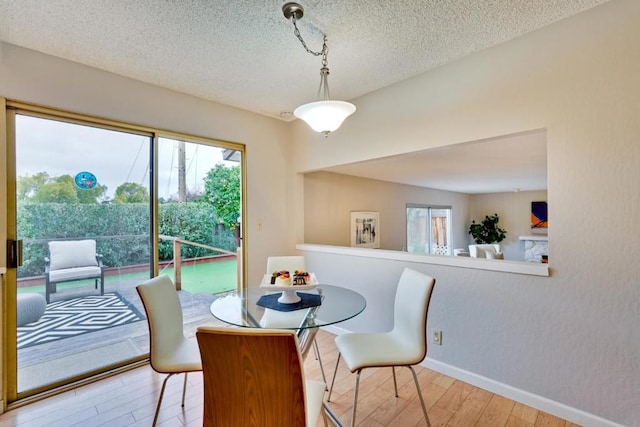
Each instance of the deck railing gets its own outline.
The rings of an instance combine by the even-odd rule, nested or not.
[[[181,254],[181,245],[185,244],[202,248],[230,255],[237,256],[237,290],[241,289],[242,277],[242,260],[240,247],[236,252],[234,252],[204,244],[181,239],[173,236],[159,235],[160,240],[173,241],[173,254],[174,276],[174,282],[177,290],[181,290],[182,279],[181,270],[182,259]]]
[[[165,235],[159,235],[159,240],[169,241],[173,242],[173,258],[168,263],[167,267],[173,263],[174,267],[174,279],[177,290],[181,290],[182,284],[182,269],[183,261],[181,251],[181,247],[183,244],[197,247],[236,257],[237,263],[237,289],[242,289],[242,264],[241,247],[235,252],[196,242],[181,239],[177,237]],[[46,246],[48,242],[60,240],[80,240],[84,239],[105,240],[111,240],[119,238],[148,238],[148,235],[121,235],[117,236],[93,236],[74,238],[60,238],[24,239],[24,245],[42,245],[42,254],[38,252],[36,256],[41,255],[37,258],[43,260],[46,253]],[[32,275],[18,276],[18,287],[41,285],[44,280],[44,275]],[[134,265],[120,266],[110,266],[106,268],[105,276],[110,276],[109,270],[136,267],[144,267],[143,263]],[[187,261],[196,261],[201,258],[191,258]],[[162,261],[160,265],[165,265],[166,261]]]

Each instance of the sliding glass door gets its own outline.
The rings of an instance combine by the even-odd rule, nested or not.
[[[16,222],[17,238],[22,241],[22,266],[18,267],[16,284],[17,384],[18,395],[66,383],[90,373],[144,356],[147,350],[137,342],[146,335],[146,321],[136,301],[135,283],[151,276],[151,244],[150,167],[152,136],[17,113],[15,117]]]
[[[215,294],[237,289],[240,282],[238,255],[240,246],[241,178],[241,152],[182,139],[160,137],[158,143],[158,212],[159,234],[158,246],[160,273],[170,275],[178,289],[182,289],[211,303]]]
[[[452,255],[451,240],[451,207],[433,206],[426,205],[408,204],[406,209],[407,227],[407,251],[413,253],[443,255]]]
[[[6,270],[3,295],[7,302],[4,329],[4,351],[8,403],[147,358],[149,349],[148,328],[142,304],[134,287],[142,281],[159,274],[166,274],[173,280],[180,294],[186,329],[211,320],[209,307],[216,294],[243,287],[243,248],[240,227],[243,210],[244,145],[158,131],[10,102],[6,110],[7,145],[7,237],[22,260]]]

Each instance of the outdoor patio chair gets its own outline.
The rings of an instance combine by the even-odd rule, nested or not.
[[[57,283],[77,281],[87,279],[94,279],[95,289],[98,289],[98,281],[100,284],[100,295],[104,295],[104,268],[101,255],[96,253],[96,241],[91,239],[83,240],[49,241],[48,246],[49,253],[45,260],[45,297],[48,305],[50,302],[50,295],[57,292]]]

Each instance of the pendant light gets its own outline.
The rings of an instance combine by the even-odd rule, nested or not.
[[[328,53],[327,38],[324,34],[322,50],[318,52],[314,52],[308,48],[297,27],[296,21],[302,18],[304,11],[301,5],[293,2],[289,2],[284,5],[282,9],[286,19],[290,19],[294,26],[294,33],[301,43],[307,52],[315,56],[322,56],[322,66],[320,70],[320,74],[321,78],[317,96],[320,100],[301,105],[294,110],[293,114],[307,123],[314,131],[322,133],[326,136],[331,132],[339,128],[340,126],[347,117],[355,112],[356,108],[353,104],[343,101],[331,100],[328,81],[329,70],[327,57]]]

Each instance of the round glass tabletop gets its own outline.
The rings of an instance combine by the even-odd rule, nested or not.
[[[296,291],[297,295],[303,297],[300,306],[306,303],[317,304],[309,307],[301,308],[297,305],[278,303],[277,299],[283,294],[279,292],[273,292],[257,287],[248,288],[244,293],[234,292],[215,300],[209,308],[214,317],[226,323],[242,327],[289,329],[301,329],[322,327],[347,320],[361,313],[366,308],[366,300],[360,293],[344,288],[330,285],[320,284],[314,288],[302,291]]]

